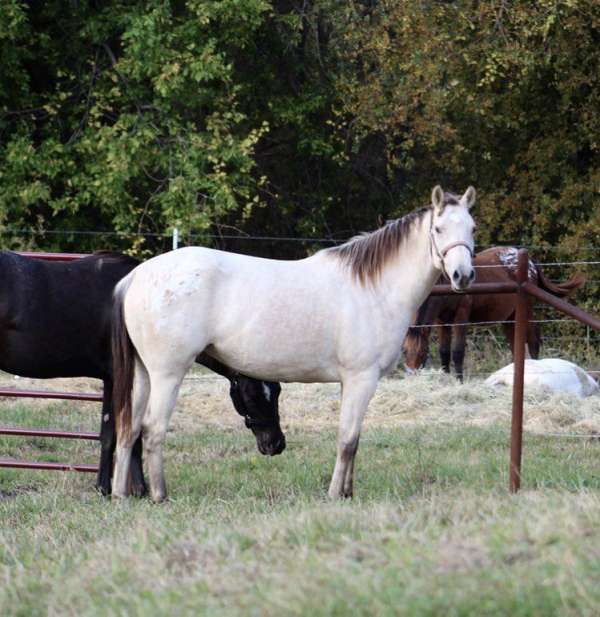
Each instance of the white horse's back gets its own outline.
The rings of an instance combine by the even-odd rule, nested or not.
[[[565,360],[553,358],[539,360],[527,359],[525,363],[525,370],[524,377],[526,386],[540,387],[555,392],[565,392],[583,397],[598,393],[600,389],[597,382],[584,370],[575,364]],[[484,383],[490,385],[505,385],[512,386],[514,382],[514,362],[493,373]]]
[[[184,356],[191,357],[203,351],[243,374],[279,381],[339,381],[335,359],[339,351],[339,322],[344,313],[340,305],[352,302],[351,284],[341,276],[340,268],[334,261],[323,254],[297,261],[270,260],[197,247],[190,247],[166,254],[142,264],[136,272],[129,287],[125,304],[125,318],[134,344],[149,351],[176,344]],[[150,320],[139,320],[132,317],[138,314],[153,315]]]

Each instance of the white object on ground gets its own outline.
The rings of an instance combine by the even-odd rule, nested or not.
[[[543,387],[555,392],[568,392],[583,397],[598,393],[600,388],[597,382],[583,369],[575,364],[568,361],[556,358],[549,358],[540,360],[525,359],[525,387],[530,386]],[[512,363],[489,376],[484,383],[491,385],[505,385],[512,386],[514,377],[514,364]]]

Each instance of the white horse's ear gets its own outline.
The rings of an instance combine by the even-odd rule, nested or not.
[[[436,185],[432,191],[431,201],[434,208],[437,212],[443,208],[444,200],[444,194],[441,185]]]
[[[469,186],[461,199],[464,203],[469,210],[475,203],[476,199],[476,191],[473,186]]]

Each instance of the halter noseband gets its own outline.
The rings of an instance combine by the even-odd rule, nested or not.
[[[244,420],[246,428],[250,429],[254,428],[259,429],[265,429],[270,427],[272,423],[270,421],[253,418],[247,414],[244,416]]]
[[[452,249],[459,246],[464,246],[468,250],[472,259],[474,257],[474,253],[472,248],[467,242],[463,241],[456,241],[449,244],[441,251],[439,251],[439,255],[442,259],[446,257],[447,253]],[[432,239],[435,246],[435,240],[432,235]],[[437,251],[437,245],[436,248]]]

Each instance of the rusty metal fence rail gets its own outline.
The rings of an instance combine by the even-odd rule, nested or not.
[[[527,295],[531,296],[597,331],[600,331],[600,319],[588,313],[568,302],[540,289],[528,281],[528,271],[529,257],[527,249],[519,249],[517,258],[516,282],[497,284],[475,284],[464,294],[484,294],[511,293],[516,294],[516,307],[514,341],[514,372],[512,406],[509,478],[509,490],[514,493],[519,490],[521,483],[522,445],[523,437],[523,407],[525,370],[527,315]],[[431,295],[449,295],[454,293],[449,285],[435,285]]]
[[[102,394],[93,393],[64,392],[40,390],[22,390],[10,388],[2,388],[0,392],[0,397],[75,400],[97,402],[102,402],[103,398]],[[87,440],[98,440],[100,436],[96,433],[67,431],[37,428],[28,428],[0,426],[0,435]],[[69,470],[94,473],[98,468],[94,465],[36,461],[27,461],[12,459],[0,458],[0,468],[31,469],[65,471]],[[72,261],[86,256],[85,254],[63,253],[38,253],[20,252],[24,256],[52,261]]]

